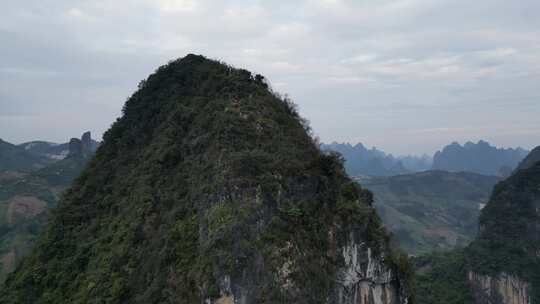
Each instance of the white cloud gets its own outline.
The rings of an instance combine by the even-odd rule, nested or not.
[[[340,61],[340,63],[345,64],[365,63],[371,62],[375,60],[378,56],[375,54],[360,54],[353,57],[344,59]]]
[[[160,10],[166,13],[183,12],[192,12],[198,8],[198,2],[193,0],[149,0],[149,4],[150,3],[156,4],[159,9]]]
[[[478,54],[483,57],[488,58],[500,58],[505,57],[516,54],[517,52],[518,51],[513,48],[509,47],[505,48],[497,48],[490,50],[479,51]]]

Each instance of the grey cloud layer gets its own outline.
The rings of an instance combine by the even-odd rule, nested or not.
[[[420,0],[324,1],[200,1],[178,0],[89,1],[59,1],[43,0],[5,3],[0,21],[0,137],[17,142],[37,138],[59,141],[88,129],[101,134],[120,113],[121,106],[139,81],[161,64],[191,52],[204,54],[266,75],[278,91],[290,94],[322,140],[360,141],[399,153],[431,152],[449,141],[487,139],[499,145],[529,147],[540,143],[540,94],[537,87],[540,82],[540,19],[533,15],[540,10],[540,2],[535,0],[509,1]]]

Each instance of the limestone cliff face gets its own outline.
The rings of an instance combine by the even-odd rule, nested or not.
[[[473,292],[476,304],[531,304],[530,291],[530,284],[516,276],[502,273],[495,277],[475,273],[471,271],[468,275],[468,279]]]
[[[354,241],[354,236],[351,234],[351,240],[340,250],[345,262],[345,266],[338,273],[337,295],[334,303],[345,304],[389,304],[408,303],[408,299],[404,291],[400,286],[395,272],[384,263],[384,257],[378,255],[374,255],[371,248],[362,243],[358,243]]]
[[[343,260],[344,264],[338,271],[335,278],[336,284],[331,295],[323,302],[330,304],[409,304],[409,291],[403,287],[395,270],[384,262],[385,258],[381,255],[375,255],[371,249],[364,243],[357,243],[352,232],[351,237],[345,246],[338,248],[338,253]],[[204,304],[242,304],[259,303],[253,296],[254,285],[247,282],[234,282],[228,274],[219,279],[220,297],[216,299],[205,299]],[[285,280],[282,286],[283,290],[289,290],[294,289],[292,281]],[[285,278],[290,272],[289,265],[285,265],[279,275]],[[246,278],[252,274],[245,274]],[[285,301],[281,303],[294,303]]]
[[[296,279],[305,275],[303,268],[311,267],[309,257],[297,257],[294,252],[307,250],[299,244],[302,240],[288,238],[282,245],[274,247],[268,244],[275,252],[268,257],[258,252],[254,252],[255,257],[251,265],[240,272],[218,269],[216,273],[219,297],[205,297],[204,304],[250,304],[261,303],[262,299],[266,299],[266,286],[276,284],[281,295],[270,299],[267,303],[316,303],[339,304],[409,304],[410,291],[405,287],[406,283],[388,254],[386,244],[370,240],[369,230],[377,227],[369,223],[371,219],[367,219],[344,227],[335,221],[328,231],[328,246],[325,258],[332,259],[338,267],[334,272],[327,274],[332,276],[329,281],[335,283],[325,292],[323,288],[319,290],[306,290],[306,285],[311,284],[306,276],[306,282]],[[226,194],[237,200],[247,200],[259,210],[256,221],[257,225],[249,227],[244,233],[255,238],[263,238],[267,231],[272,229],[272,218],[275,218],[275,209],[264,207],[276,204],[280,209],[285,202],[296,199],[300,192],[307,199],[313,199],[317,195],[312,191],[318,188],[316,178],[306,181],[288,180],[289,190],[280,190],[273,196],[263,192],[259,186],[248,191],[243,190],[235,194]],[[224,206],[220,198],[211,203],[209,214]],[[211,228],[207,227],[201,231],[205,239],[212,239]],[[237,255],[247,254],[237,245],[233,245],[232,251]],[[373,206],[366,206],[366,211],[376,217]],[[322,273],[312,273],[313,277]],[[321,295],[312,297],[311,293]],[[284,254],[283,258],[276,258]]]

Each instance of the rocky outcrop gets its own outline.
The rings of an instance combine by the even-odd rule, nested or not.
[[[84,133],[83,134],[81,138],[81,142],[83,146],[83,149],[90,150],[91,150],[92,146],[92,143],[91,132],[88,131]]]
[[[345,265],[337,272],[335,293],[325,302],[329,304],[405,304],[409,303],[409,296],[408,291],[401,286],[397,274],[388,265],[384,263],[384,257],[380,256],[374,256],[371,249],[363,244],[359,244],[351,242],[341,249],[340,256],[344,259]],[[204,301],[205,304],[242,304],[257,303],[250,294],[249,289],[254,287],[236,285],[232,287],[231,277],[227,275],[219,280],[219,290],[220,296],[213,300],[209,298]],[[292,282],[288,282],[283,285],[283,290],[292,289]],[[286,277],[290,272],[286,264],[281,274]]]
[[[82,141],[76,138],[71,138],[69,144],[69,155],[78,155],[82,154],[83,150]]]
[[[78,155],[88,156],[94,153],[99,143],[95,141],[91,138],[91,132],[87,131],[81,137],[81,139],[75,138],[71,138],[69,145],[69,154],[67,154],[71,156]]]
[[[505,273],[501,273],[495,277],[475,273],[471,271],[468,275],[468,279],[475,299],[475,304],[531,304],[530,293],[530,284],[516,276]]]

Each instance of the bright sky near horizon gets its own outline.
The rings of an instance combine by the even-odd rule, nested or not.
[[[60,142],[89,130],[98,138],[120,114],[121,107],[142,79],[169,60],[191,53],[201,54],[266,76],[275,90],[291,96],[323,142],[361,142],[370,147],[375,146],[393,154],[413,154],[432,153],[450,142],[484,139],[497,146],[532,148],[540,143],[540,0],[509,1],[505,0],[370,0],[242,1],[138,0],[127,1],[101,0],[33,0],[29,1],[6,1],[0,13],[0,138],[15,143],[38,139]]]

